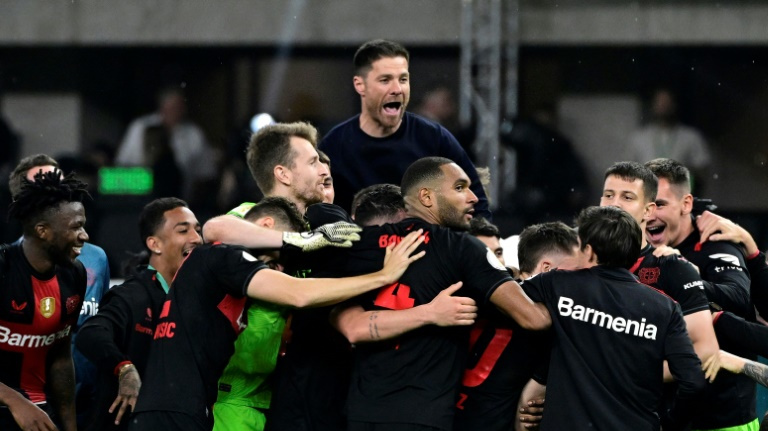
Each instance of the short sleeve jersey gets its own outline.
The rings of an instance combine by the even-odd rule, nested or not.
[[[43,274],[34,270],[23,254],[20,242],[0,251],[0,365],[0,382],[18,391],[35,403],[45,402],[46,364],[47,355],[53,345],[61,340],[69,341],[69,336],[77,321],[85,292],[86,284],[85,271],[81,263],[76,261],[73,265],[57,265],[51,272]]]
[[[247,286],[254,274],[267,267],[242,247],[207,244],[194,249],[186,259],[177,273],[158,317],[147,365],[146,377],[143,381],[142,391],[135,412],[166,411],[185,413],[205,423],[210,422],[210,409],[216,398],[217,381],[234,350],[235,339],[245,326],[244,317],[245,297]]]
[[[358,345],[348,400],[348,419],[356,421],[379,423],[408,423],[450,429],[452,425],[458,386],[467,352],[468,332],[465,328],[446,328],[429,325],[409,332],[391,340]],[[339,263],[348,267],[347,274],[355,267],[365,272],[380,269],[386,245],[397,241],[414,229],[424,229],[425,241],[419,248],[426,250],[426,256],[411,264],[398,282],[361,296],[357,299],[365,310],[405,309],[429,303],[445,288],[459,281],[464,283],[457,295],[473,297],[479,304],[485,304],[498,286],[512,279],[493,253],[474,237],[416,219],[407,219],[399,223],[364,229],[361,239]]]
[[[662,363],[667,358],[674,376],[682,381],[703,380],[700,363],[694,352],[678,305],[667,296],[636,281],[628,270],[598,267],[578,271],[550,271],[525,281],[522,287],[533,301],[545,303],[550,313],[555,337],[552,349],[547,390],[547,410],[555,413],[543,417],[542,430],[584,429],[629,430],[659,430],[657,410],[662,396]]]
[[[653,255],[654,247],[649,244],[641,251],[640,259],[629,269],[638,279],[642,283],[662,291],[678,302],[684,315],[710,309],[704,290],[704,284],[698,272],[689,262],[677,255],[657,257]]]
[[[332,161],[336,204],[349,212],[354,194],[367,186],[384,183],[399,184],[405,171],[412,163],[421,158],[431,156],[445,157],[455,162],[466,172],[471,181],[471,190],[479,197],[475,209],[477,214],[489,219],[491,215],[486,196],[473,163],[456,139],[448,130],[434,122],[412,113],[406,112],[398,129],[394,134],[380,138],[370,136],[361,130],[358,115],[334,127],[319,144],[319,148],[327,154]]]

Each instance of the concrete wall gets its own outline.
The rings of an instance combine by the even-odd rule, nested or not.
[[[462,0],[456,0],[146,0],[92,0],[62,1],[40,0],[4,0],[0,17],[0,45],[56,44],[92,45],[113,44],[223,45],[232,44],[272,45],[288,40],[301,45],[332,45],[355,44],[373,37],[392,38],[411,45],[458,45]],[[578,0],[572,1],[522,0],[521,4],[521,44],[757,44],[768,42],[768,3],[757,1],[674,1]]]

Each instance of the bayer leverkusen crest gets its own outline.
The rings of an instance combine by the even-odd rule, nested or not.
[[[42,316],[46,318],[50,318],[55,312],[56,306],[55,297],[46,297],[41,299],[39,307],[39,310]]]

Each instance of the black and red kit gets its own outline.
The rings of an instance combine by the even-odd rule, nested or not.
[[[696,396],[706,385],[700,362],[693,349],[679,305],[666,295],[637,281],[627,269],[598,267],[577,271],[549,271],[525,281],[522,287],[531,299],[545,304],[551,316],[554,335],[548,378],[546,408],[541,425],[542,430],[588,429],[625,430],[660,430],[662,416],[672,418],[677,425],[688,419]],[[663,365],[665,359],[678,385],[675,410],[668,414],[658,411],[662,395]]]
[[[86,271],[78,260],[69,265],[56,265],[52,271],[45,273],[35,271],[24,256],[21,243],[0,248],[0,365],[0,382],[16,390],[34,403],[40,404],[46,402],[45,387],[47,375],[46,357],[55,343],[70,342],[70,334],[78,319],[86,287]]]
[[[195,248],[185,260],[176,275],[158,316],[142,388],[129,430],[172,431],[160,424],[170,422],[183,424],[184,429],[211,429],[213,421],[211,409],[217,395],[217,383],[234,350],[234,341],[244,327],[247,286],[254,275],[267,266],[242,247],[206,244]]]
[[[118,380],[115,370],[123,361],[130,361],[135,365],[140,377],[144,379],[149,350],[153,337],[155,321],[166,298],[166,294],[156,276],[156,271],[143,266],[121,285],[112,288],[105,294],[100,303],[98,313],[87,321],[80,329],[76,342],[77,348],[91,361],[95,364],[99,372],[99,384],[97,388],[97,406],[94,410],[95,417],[91,417],[87,422],[86,430],[95,430],[127,429],[129,421],[124,418],[119,426],[114,424],[115,414],[110,414],[108,410],[118,393]]]

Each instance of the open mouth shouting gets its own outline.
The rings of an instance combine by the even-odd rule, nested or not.
[[[386,116],[399,117],[401,116],[403,104],[401,101],[392,101],[383,104],[383,111]]]
[[[660,225],[647,226],[646,229],[647,240],[654,245],[658,245],[662,243],[664,239],[664,232],[666,228],[666,224],[658,224]]]

